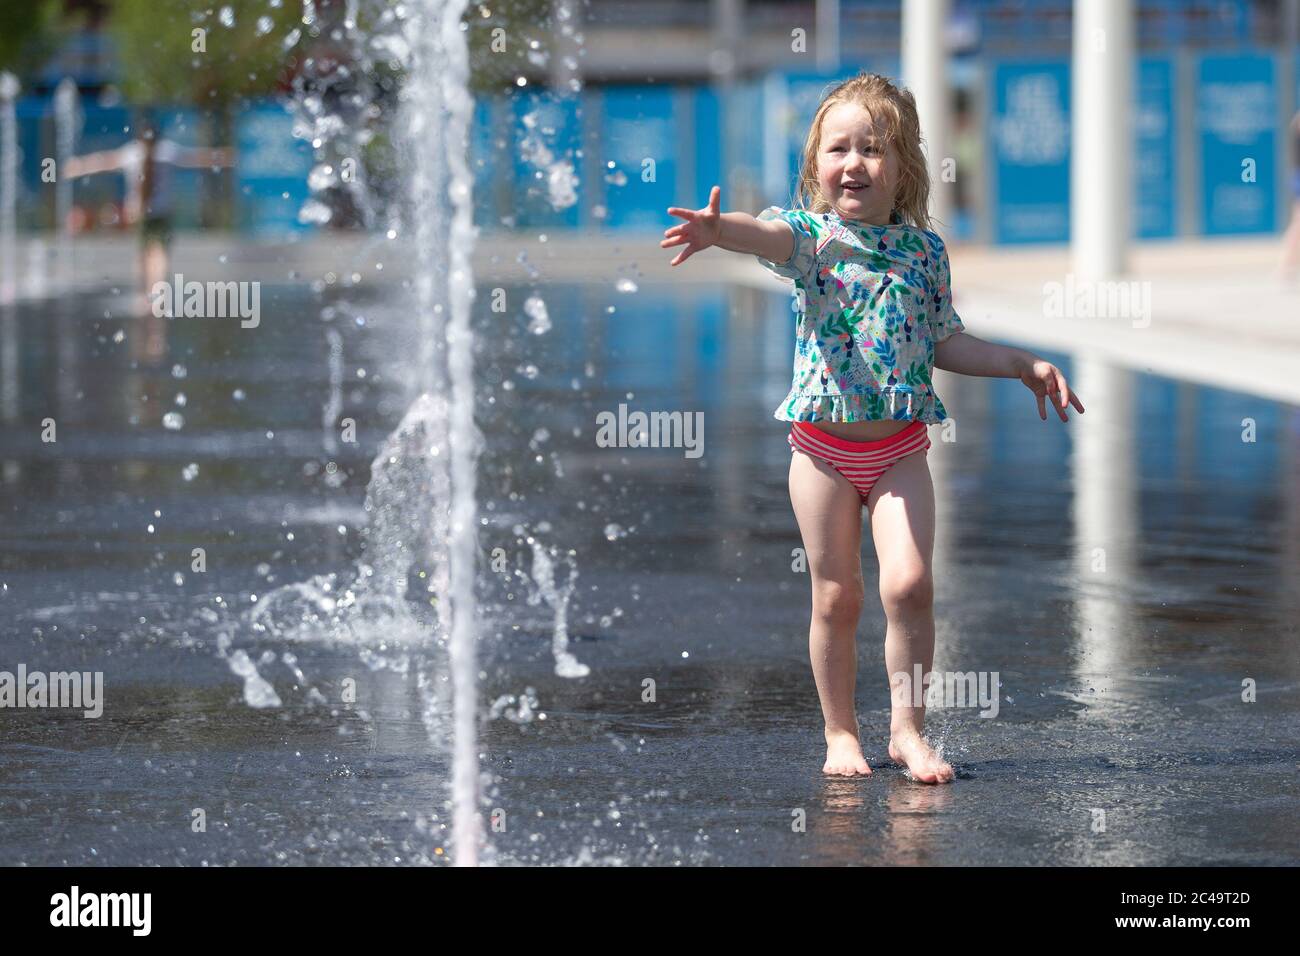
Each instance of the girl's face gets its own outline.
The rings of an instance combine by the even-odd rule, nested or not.
[[[870,113],[857,103],[841,102],[831,107],[823,116],[817,158],[818,178],[822,194],[840,217],[877,225],[889,224],[897,183],[897,158],[894,150],[887,147],[882,137],[877,137]]]

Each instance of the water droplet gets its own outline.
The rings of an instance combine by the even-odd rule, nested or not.
[[[244,700],[247,705],[254,708],[277,707],[281,705],[281,701],[272,686],[258,674],[256,667],[245,651],[240,648],[229,659],[229,666],[234,673],[244,679]]]
[[[184,425],[184,418],[179,412],[170,411],[163,415],[162,420],[164,427],[170,430],[180,430]]]
[[[338,177],[333,167],[325,162],[314,166],[308,176],[308,185],[311,190],[318,192],[329,188],[338,182]]]
[[[532,334],[539,335],[544,334],[551,329],[552,325],[545,302],[539,296],[533,295],[524,302],[524,311],[530,318],[528,329]]]
[[[332,213],[328,206],[313,198],[309,198],[300,209],[298,216],[299,222],[305,224],[322,225],[328,223],[332,217]]]

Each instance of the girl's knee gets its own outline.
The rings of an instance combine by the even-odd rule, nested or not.
[[[813,614],[829,622],[839,624],[857,623],[864,603],[864,589],[861,581],[844,582],[832,580],[820,580],[813,583]]]
[[[920,611],[931,608],[933,603],[933,578],[930,569],[919,566],[882,571],[880,582],[880,596],[887,615]]]

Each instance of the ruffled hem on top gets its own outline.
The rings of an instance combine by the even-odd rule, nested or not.
[[[892,420],[920,420],[929,424],[938,424],[948,417],[942,403],[934,392],[916,392],[909,386],[884,387],[878,391],[867,391],[846,393],[802,393],[793,389],[774,413],[775,418],[782,421],[823,422],[858,422]]]

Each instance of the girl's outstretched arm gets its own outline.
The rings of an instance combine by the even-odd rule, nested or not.
[[[786,262],[794,252],[794,237],[789,225],[780,221],[762,222],[744,212],[720,213],[720,187],[714,186],[711,191],[708,206],[697,210],[669,206],[667,212],[686,221],[666,230],[661,249],[686,244],[685,248],[669,264],[675,267],[695,253],[714,246],[741,253],[754,254],[778,263]]]
[[[1019,378],[1036,395],[1041,419],[1046,420],[1045,398],[1052,395],[1052,406],[1062,421],[1067,421],[1066,408],[1072,405],[1082,414],[1085,410],[1078,396],[1072,393],[1064,376],[1057,367],[1028,351],[987,342],[963,331],[952,335],[935,345],[935,367],[956,373],[975,376]]]
[[[117,148],[70,157],[66,160],[60,172],[67,178],[75,178],[123,169],[125,161],[123,148]]]
[[[963,330],[935,344],[935,367],[959,374],[982,377],[1018,377],[1021,363],[1034,360],[1035,356],[1025,350],[999,345],[982,340]]]

